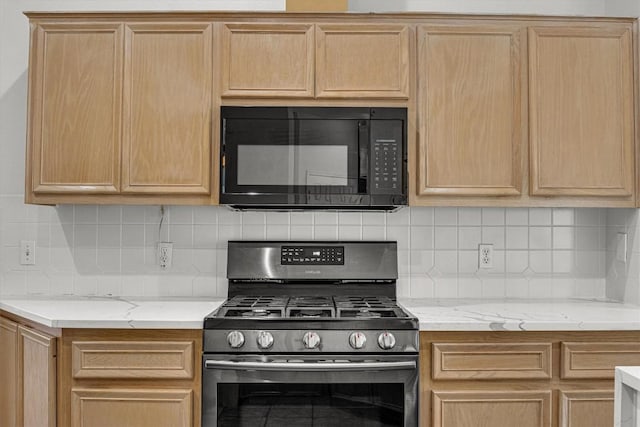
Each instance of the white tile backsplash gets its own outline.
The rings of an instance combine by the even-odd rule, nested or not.
[[[147,295],[222,296],[226,291],[226,248],[228,240],[249,239],[287,240],[394,240],[398,242],[399,279],[398,295],[420,297],[535,297],[604,296],[606,282],[618,283],[630,275],[626,267],[609,268],[609,247],[616,231],[629,231],[630,256],[637,257],[640,244],[634,245],[635,210],[622,210],[631,220],[617,211],[609,225],[605,209],[491,208],[405,208],[395,212],[236,212],[223,207],[166,207],[163,215],[159,206],[62,206],[28,211],[20,196],[0,196],[0,294],[44,293],[48,294]],[[156,246],[159,241],[172,241],[174,245],[173,265],[170,271],[161,271],[156,265]],[[37,240],[37,266],[19,266],[19,241],[26,238]],[[479,271],[477,251],[480,243],[494,244],[493,268]],[[621,298],[633,291],[617,291]]]

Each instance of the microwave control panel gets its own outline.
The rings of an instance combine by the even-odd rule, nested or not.
[[[370,191],[374,194],[403,194],[403,127],[401,121],[391,120],[371,120],[371,186]]]
[[[311,247],[281,246],[281,265],[344,265],[344,246],[319,246]]]

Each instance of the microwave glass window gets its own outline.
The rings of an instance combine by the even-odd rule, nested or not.
[[[237,185],[306,186],[347,186],[349,181],[348,166],[348,147],[343,145],[237,145]]]

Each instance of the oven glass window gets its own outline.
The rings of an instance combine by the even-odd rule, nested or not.
[[[246,384],[218,383],[218,427],[254,426],[267,427],[271,426],[292,427],[323,427],[334,426],[347,427],[364,426],[368,427],[403,426],[404,418],[404,395],[403,384],[377,384],[373,383],[325,384]]]

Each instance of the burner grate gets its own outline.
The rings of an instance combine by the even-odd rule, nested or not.
[[[334,299],[337,310],[338,317],[343,318],[369,318],[392,317],[399,317],[398,310],[395,300],[388,297],[380,296],[336,296]]]
[[[286,304],[289,298],[277,296],[240,296],[234,297],[226,302],[223,307],[223,317],[230,317],[259,318],[268,317],[284,317]]]
[[[322,296],[298,296],[290,298],[286,310],[286,316],[289,317],[301,318],[335,317],[335,309],[332,297]]]

